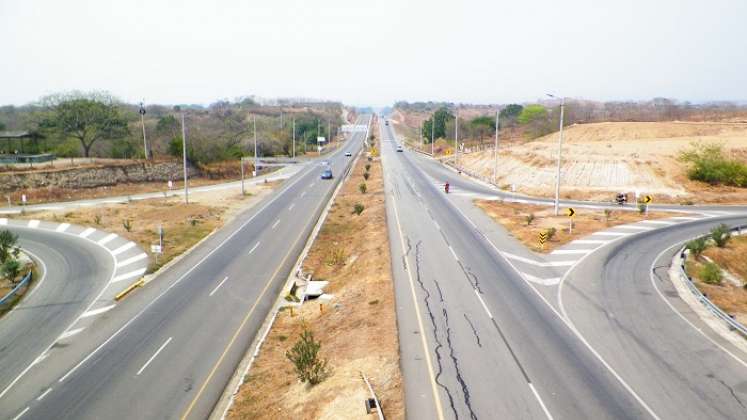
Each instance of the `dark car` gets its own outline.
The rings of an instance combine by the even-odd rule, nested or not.
[[[321,179],[332,179],[333,177],[332,170],[330,169],[326,169],[322,172],[321,177]]]
[[[350,152],[345,152],[345,156],[347,157],[351,157],[352,155],[352,153]]]
[[[397,152],[403,152],[403,149],[401,145],[398,145],[396,149]]]

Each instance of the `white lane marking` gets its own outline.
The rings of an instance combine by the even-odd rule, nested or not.
[[[300,198],[304,196],[306,193],[306,191],[304,191],[300,194]]]
[[[21,411],[18,415],[13,418],[13,420],[17,420],[21,418],[24,414],[30,410],[30,407],[27,406],[24,410]]]
[[[134,242],[129,242],[112,251],[112,255],[116,256],[132,248],[136,245]]]
[[[436,219],[432,219],[432,220],[434,224],[438,230],[442,230],[440,226],[435,220]]]
[[[457,255],[451,246],[452,245],[448,245],[448,247],[452,254],[455,259],[455,260],[459,261],[459,259]]]
[[[670,220],[681,220],[686,221],[695,220],[699,220],[702,218],[696,217],[678,216],[674,217],[671,217]]]
[[[110,283],[114,283],[129,279],[135,277],[139,276],[145,273],[146,269],[147,268],[142,268],[114,277]]]
[[[542,408],[548,420],[553,420],[553,418],[543,401],[540,396],[531,382],[528,384],[532,392]]]
[[[58,232],[65,232],[70,226],[70,224],[68,223],[61,223],[55,230]]]
[[[313,181],[309,186],[309,188],[312,188],[315,184]]]
[[[654,259],[650,268],[650,278],[652,285],[661,299],[669,306],[671,310],[690,326],[710,342],[728,355],[744,367],[747,367],[747,363],[743,360],[718,343],[700,328],[695,325],[673,306],[657,286],[654,276],[654,270],[656,262],[667,252],[671,249],[682,245],[680,242],[660,252],[655,259]],[[668,271],[666,276],[669,276]]]
[[[58,382],[62,383],[115,338],[128,327],[152,306],[157,302],[170,290],[182,281],[199,266],[212,255],[236,235],[266,209],[293,186],[300,182],[312,170],[310,169],[304,174],[300,171],[296,173],[302,173],[297,179],[284,186],[276,196],[266,203],[253,215],[248,219],[220,243],[213,248],[194,265],[189,269],[151,301],[145,305],[142,309],[80,361],[59,379]],[[33,366],[31,365],[23,372],[0,394],[0,398]],[[101,293],[105,290],[104,288]]]
[[[45,352],[43,353],[34,360],[31,364],[31,366],[33,366],[37,364],[42,362],[44,360],[49,356],[49,354],[45,349]]]
[[[288,209],[289,211],[292,210],[295,204],[296,203],[292,203],[289,207]]]
[[[249,255],[253,253],[260,244],[260,241],[258,241],[250,250],[247,255]]]
[[[161,346],[151,357],[140,369],[135,376],[139,376],[148,366],[158,355],[169,343],[172,339],[172,337],[169,337]]]
[[[477,289],[474,289],[474,291],[478,299],[479,300],[490,319],[493,319],[493,316],[483,299],[481,297]]]
[[[104,245],[109,242],[117,238],[118,236],[117,234],[111,233],[97,242],[100,245]]]
[[[226,276],[210,293],[209,296],[212,296],[228,279],[228,277]]]
[[[134,263],[143,259],[147,258],[147,254],[145,253],[141,253],[141,254],[134,256],[117,263],[117,268],[125,267],[126,266]]]
[[[0,225],[7,225],[8,221],[8,219],[6,218],[0,218]]]
[[[40,222],[39,220],[30,220],[27,226],[30,228],[36,228],[39,226]]]
[[[561,255],[582,254],[586,254],[595,250],[593,249],[557,249],[559,250],[554,250],[549,254],[554,255]]]
[[[86,238],[92,234],[97,230],[93,228],[88,228],[79,234],[80,237],[85,238]]]
[[[626,236],[632,234],[629,232],[620,232],[606,231],[602,231],[600,232],[596,232],[592,233],[592,236]]]
[[[654,229],[653,227],[644,226],[630,225],[619,225],[614,227],[615,229],[619,229],[636,230],[646,231]]]
[[[63,339],[68,338],[81,332],[86,328],[77,328],[79,329],[70,330],[66,331],[58,337],[58,341]]]
[[[583,239],[579,240],[575,240],[570,242],[570,244],[605,244],[610,241],[604,240],[598,240]]]
[[[48,393],[52,391],[52,387],[50,387],[45,391],[40,395],[40,396],[36,398],[37,401],[41,401]]]
[[[523,257],[502,251],[497,251],[500,253],[506,258],[515,259],[513,260],[519,261],[541,267],[556,267],[569,266],[573,265],[576,261],[569,260],[563,261],[553,261],[545,262],[539,261],[532,259]]]
[[[638,223],[644,224],[648,224],[667,225],[674,225],[678,223],[676,222],[660,220],[645,220]]]
[[[545,278],[541,278],[524,272],[519,272],[520,276],[521,275],[528,281],[545,286],[552,286],[557,285],[560,281],[560,277]]]
[[[80,319],[98,315],[106,312],[117,306],[114,304],[111,305],[92,310],[90,310],[84,313],[79,317],[82,318]]]
[[[274,230],[276,228],[280,221],[280,219],[279,219],[272,225],[271,229]]]

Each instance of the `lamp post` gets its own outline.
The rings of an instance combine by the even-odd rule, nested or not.
[[[431,154],[433,158],[434,156],[434,145],[435,141],[434,134],[435,118],[435,114],[433,114],[431,118]]]
[[[561,98],[560,111],[559,134],[558,147],[557,158],[556,181],[555,193],[554,210],[554,214],[557,216],[559,213],[559,195],[560,187],[561,165],[561,157],[563,134],[564,106],[564,98]],[[551,94],[546,95],[552,98],[556,98],[557,97]]]
[[[144,107],[144,102],[141,102],[140,105],[139,113],[141,117],[141,121],[143,134],[144,148],[144,156],[147,161],[148,158],[148,149],[146,136],[146,132],[144,122],[144,116],[146,113],[146,111]]]
[[[257,156],[257,142],[256,121],[256,115],[253,115],[253,123],[254,145],[254,169],[253,174],[255,177],[258,175]]]
[[[494,159],[493,184],[497,182],[498,154],[499,134],[499,114],[501,110],[497,109],[496,114],[496,121],[495,136]]]
[[[183,170],[184,186],[185,200],[185,204],[189,204],[188,178],[187,161],[187,154],[185,122],[185,116],[182,110],[181,117],[182,127],[183,149]]]

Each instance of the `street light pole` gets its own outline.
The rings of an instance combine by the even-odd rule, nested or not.
[[[185,116],[182,110],[181,118],[182,126],[183,148],[183,170],[184,186],[185,200],[185,204],[189,204],[188,178],[187,159],[187,154],[185,122]]]
[[[561,98],[560,111],[559,134],[558,147],[557,158],[556,181],[555,195],[554,208],[554,214],[557,216],[559,213],[559,196],[560,188],[561,166],[561,156],[563,136],[564,104],[564,98]],[[546,94],[550,97],[555,98],[555,96],[550,94]]]
[[[292,133],[293,143],[292,154],[292,158],[295,159],[295,153],[296,135],[295,118],[293,118],[292,123],[293,135]]]
[[[254,169],[253,174],[255,177],[258,175],[257,156],[257,142],[256,121],[256,115],[253,115],[253,119],[254,149]]]
[[[144,146],[144,156],[147,161],[148,158],[148,149],[147,145],[146,132],[144,122],[144,116],[146,112],[143,101],[142,103],[141,101],[139,112],[141,116],[141,121],[143,134]]]
[[[435,140],[434,136],[435,118],[435,114],[433,114],[431,118],[431,154],[433,158],[434,156],[434,146]]]
[[[494,162],[493,181],[494,185],[497,181],[498,156],[499,132],[499,115],[500,111],[499,108],[496,112],[496,122],[495,137],[494,158]]]
[[[457,170],[459,170],[459,164],[458,157],[459,151],[458,130],[458,125],[459,113],[457,108],[455,115],[456,113],[455,124],[455,165]]]

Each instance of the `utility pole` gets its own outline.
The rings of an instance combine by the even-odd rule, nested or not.
[[[421,143],[421,147],[424,147],[424,137],[422,131],[423,133],[423,123],[421,120],[420,124],[420,128],[419,133]]]
[[[258,175],[257,156],[257,142],[256,121],[256,115],[253,115],[253,121],[254,143],[254,169],[253,174],[255,177]]]
[[[296,135],[295,118],[293,118],[292,123],[292,130],[293,128],[292,139],[293,144],[292,151],[292,158],[295,159],[295,153],[296,153],[295,149],[296,139]]]
[[[245,177],[244,172],[244,166],[243,162],[244,162],[244,156],[240,157],[240,163],[241,183],[241,190],[242,198],[245,194],[245,192],[244,177]]]
[[[188,178],[187,157],[187,148],[186,144],[187,142],[186,137],[185,122],[185,118],[184,111],[182,111],[181,118],[182,126],[183,148],[183,172],[184,184],[185,204],[189,204]]]
[[[557,216],[559,213],[559,195],[560,187],[561,165],[561,155],[563,135],[564,106],[564,96],[561,100],[560,109],[559,136],[557,158],[556,183],[555,193],[554,210],[554,214]],[[546,95],[550,97],[555,98],[555,96],[551,94]]]
[[[499,117],[500,109],[497,109],[496,114],[496,123],[495,136],[494,159],[493,184],[495,184],[497,180],[498,156],[499,132]]]
[[[330,145],[332,141],[331,128],[331,123],[329,119],[328,120],[328,132],[327,130],[328,137],[327,141]]]
[[[144,146],[144,156],[147,161],[148,158],[148,149],[146,135],[146,131],[144,123],[144,116],[146,112],[145,108],[144,107],[144,102],[141,102],[140,105],[139,113],[141,116],[141,121],[143,134]]]
[[[458,130],[458,124],[459,114],[458,107],[456,111],[455,128],[455,165],[458,172],[459,170],[459,164],[458,157],[459,151]]]

